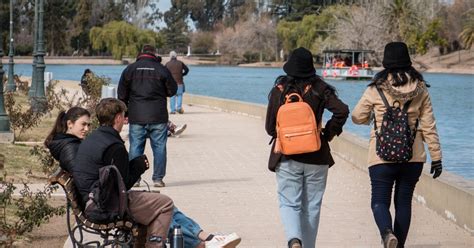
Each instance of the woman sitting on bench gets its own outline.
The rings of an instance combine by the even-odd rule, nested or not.
[[[60,167],[68,172],[72,172],[72,162],[76,155],[78,149],[81,142],[89,132],[91,115],[88,110],[80,107],[73,107],[66,111],[61,111],[56,120],[53,128],[47,137],[44,143],[49,150],[52,156],[60,163]],[[169,233],[172,234],[172,227],[176,224],[181,225],[185,242],[185,247],[234,247],[239,244],[241,239],[235,232],[228,235],[214,235],[205,231],[193,220],[185,215],[175,207],[173,211],[173,217]]]

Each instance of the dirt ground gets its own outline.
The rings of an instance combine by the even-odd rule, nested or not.
[[[15,247],[22,248],[30,247],[41,248],[56,248],[63,247],[66,240],[68,236],[66,220],[66,215],[53,217],[48,223],[42,225],[38,228],[35,228],[32,233],[27,234],[24,238],[15,242]],[[55,197],[52,201],[54,205],[65,205],[66,203],[65,199],[61,197]]]

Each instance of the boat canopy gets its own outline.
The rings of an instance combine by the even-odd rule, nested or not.
[[[369,67],[367,59],[367,54],[375,53],[373,50],[351,49],[337,49],[333,50],[323,50],[324,56],[324,68],[338,68],[355,66],[360,67],[367,68]]]
[[[372,50],[366,50],[350,49],[342,49],[338,50],[324,50],[323,53],[373,53],[376,51]]]

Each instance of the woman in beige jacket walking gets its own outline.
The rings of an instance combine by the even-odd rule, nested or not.
[[[412,67],[406,44],[401,42],[393,42],[386,45],[384,53],[383,64],[385,69],[377,73],[352,112],[352,119],[355,124],[364,124],[369,125],[373,117],[374,127],[371,131],[369,146],[368,163],[372,189],[371,208],[385,247],[395,248],[404,247],[411,220],[411,204],[414,188],[419,179],[426,156],[423,142],[427,144],[432,162],[431,171],[434,179],[442,173],[441,150],[436,125],[429,93],[425,82],[422,75]],[[395,183],[394,203],[395,207],[395,219],[392,226],[392,218],[389,210],[391,201],[392,188]],[[396,160],[396,156],[403,157]],[[402,127],[404,122],[407,128]]]

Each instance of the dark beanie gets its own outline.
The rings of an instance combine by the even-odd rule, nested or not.
[[[300,78],[307,78],[315,75],[316,72],[313,63],[313,57],[310,51],[302,47],[301,47],[294,50],[290,55],[288,61],[284,64],[283,69],[287,74],[287,75]]]
[[[156,51],[155,47],[153,45],[149,44],[145,44],[142,49],[142,53],[150,53],[154,54]]]
[[[408,67],[412,65],[409,54],[407,45],[405,43],[401,42],[391,42],[386,45],[384,51],[384,55],[382,65],[383,63],[384,68],[389,69],[403,68]]]

